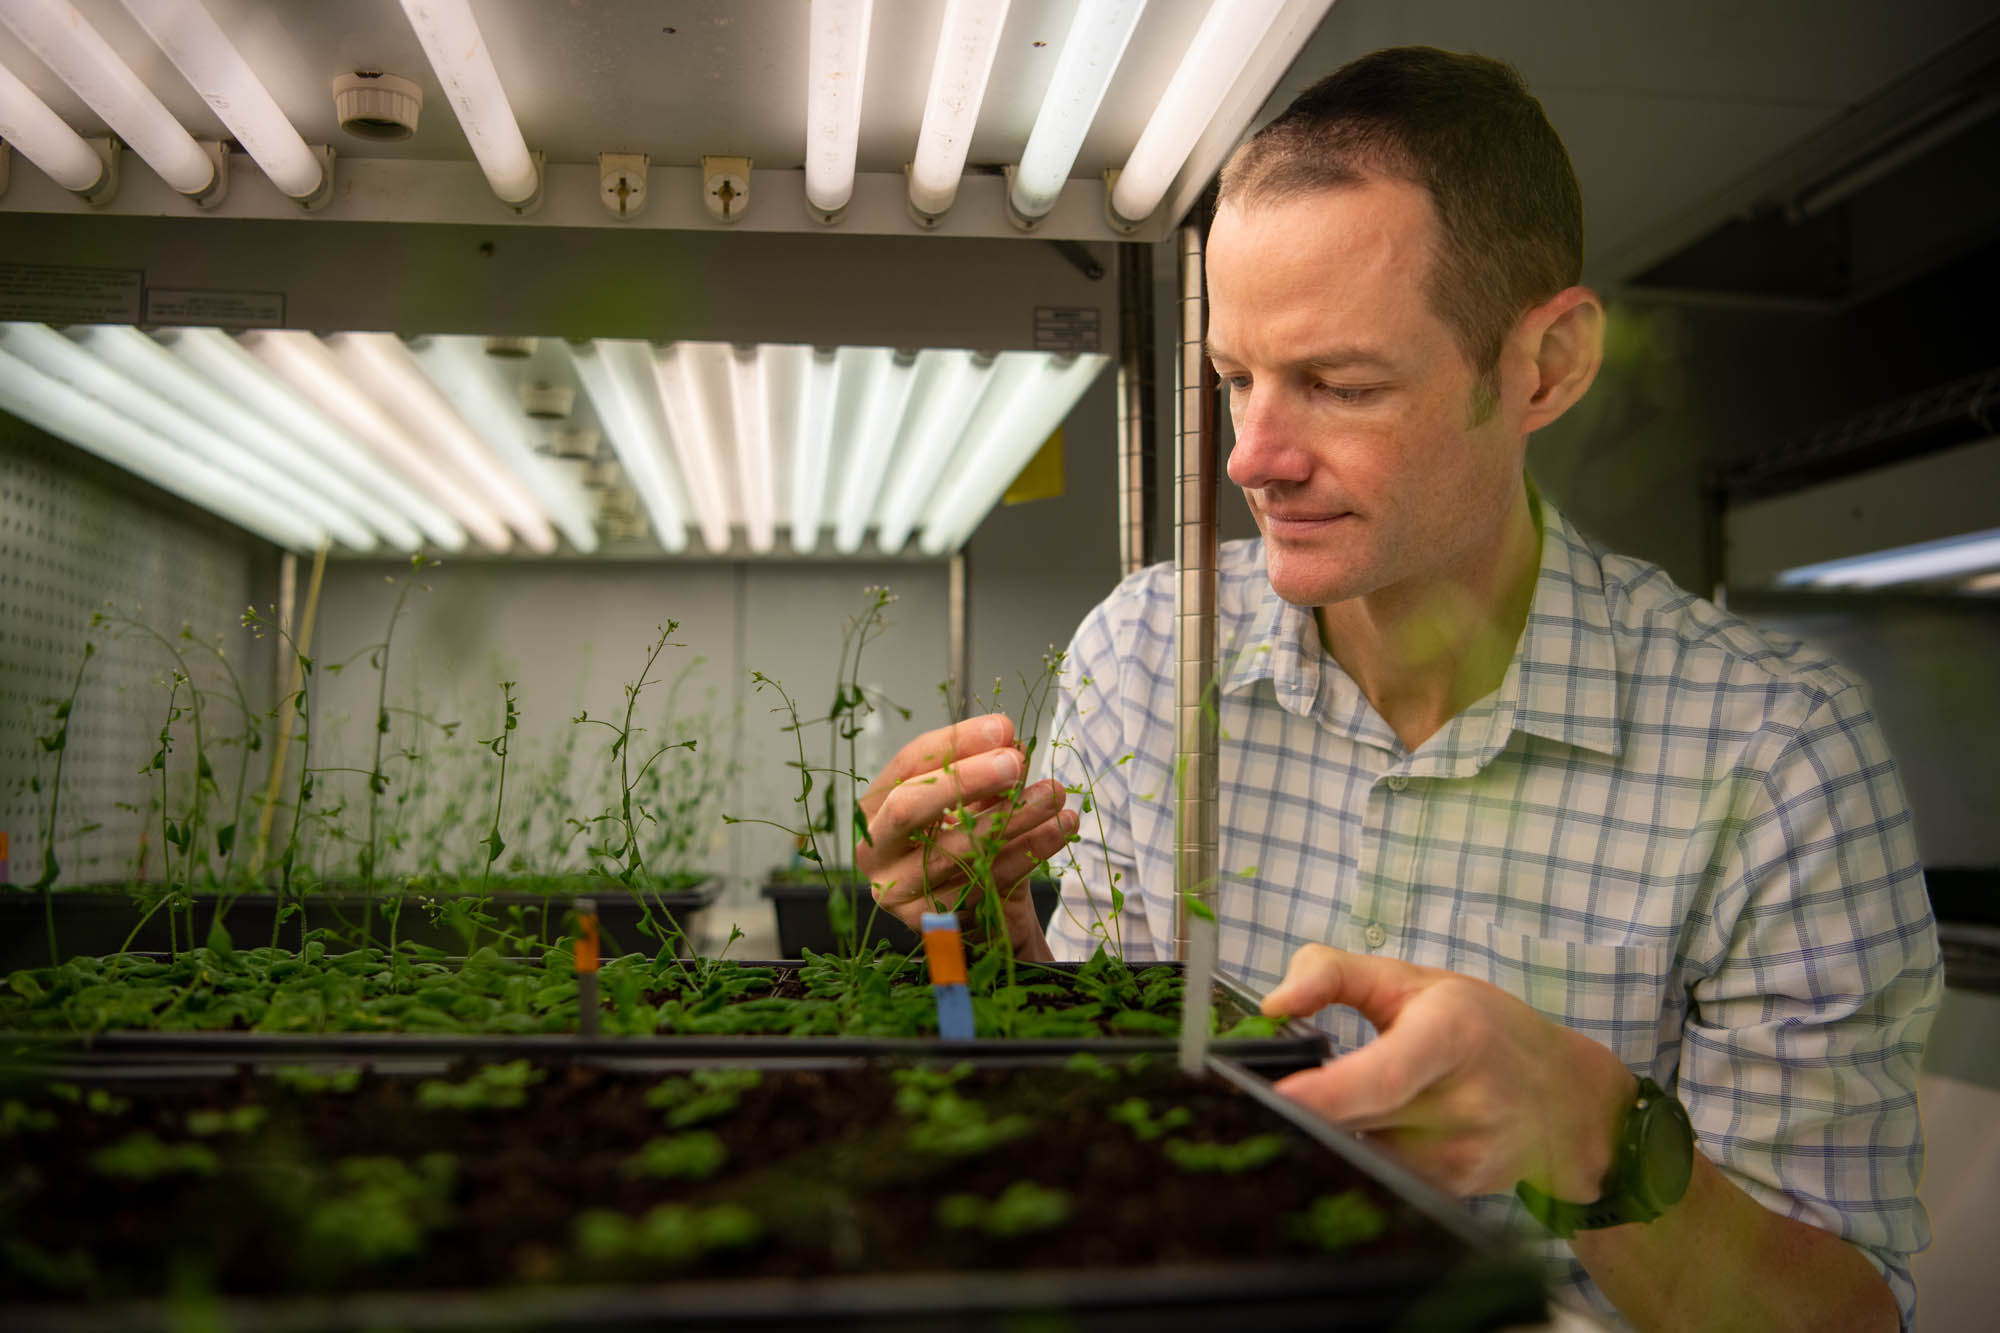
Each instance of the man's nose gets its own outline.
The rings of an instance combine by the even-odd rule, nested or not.
[[[1235,439],[1226,464],[1227,476],[1239,487],[1256,490],[1273,484],[1305,482],[1310,476],[1312,459],[1304,438],[1281,403],[1253,392],[1243,400],[1230,404]]]

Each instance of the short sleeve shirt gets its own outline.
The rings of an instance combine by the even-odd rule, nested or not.
[[[1907,1257],[1930,1239],[1917,1188],[1923,1157],[1915,1094],[1922,1044],[1942,988],[1942,967],[1906,797],[1859,683],[1800,643],[1775,639],[1674,585],[1658,568],[1599,549],[1541,500],[1542,560],[1524,631],[1501,684],[1411,751],[1321,645],[1313,613],[1274,595],[1258,540],[1222,545],[1218,613],[1219,883],[1215,892],[1221,966],[1259,994],[1276,985],[1296,948],[1314,942],[1448,969],[1490,982],[1606,1046],[1682,1099],[1705,1154],[1765,1206],[1843,1235],[1885,1272],[1908,1325],[1915,1301]],[[1172,570],[1158,565],[1129,577],[1080,625],[1066,658],[1048,760],[1055,777],[1091,794],[1049,939],[1057,957],[1085,956],[1102,937],[1133,959],[1170,956],[1174,934]],[[1563,1241],[1542,1239],[1554,1281],[1611,1312]],[[1337,1008],[1317,1017],[1339,1052],[1374,1036],[1356,1012]],[[1473,1200],[1474,1211],[1531,1229],[1512,1195]]]

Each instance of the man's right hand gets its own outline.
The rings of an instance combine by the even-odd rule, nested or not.
[[[990,880],[1002,895],[1008,935],[1017,956],[1039,960],[1051,957],[1025,884],[1031,869],[1058,853],[1078,827],[1078,814],[1065,808],[1061,784],[1047,780],[1021,788],[1026,763],[1007,715],[991,713],[924,734],[902,747],[858,801],[871,839],[855,846],[856,869],[869,880],[881,905],[915,931],[925,910],[967,911],[978,901],[978,890],[968,892],[967,859],[975,837],[988,846],[997,827],[1003,840],[993,859]],[[958,822],[962,812],[971,829]]]

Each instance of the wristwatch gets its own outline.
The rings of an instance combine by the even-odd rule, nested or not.
[[[1516,1195],[1531,1214],[1556,1237],[1568,1238],[1577,1231],[1652,1221],[1681,1199],[1691,1178],[1694,1146],[1690,1119],[1678,1100],[1667,1095],[1653,1079],[1641,1077],[1635,1098],[1622,1119],[1614,1160],[1606,1176],[1602,1196],[1590,1204],[1560,1201],[1524,1181],[1516,1186]]]

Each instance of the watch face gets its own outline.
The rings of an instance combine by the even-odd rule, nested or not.
[[[1640,1189],[1652,1204],[1662,1211],[1678,1201],[1684,1194],[1692,1173],[1692,1133],[1685,1112],[1673,1098],[1661,1095],[1649,1098],[1639,1113],[1642,1117],[1640,1132]]]

